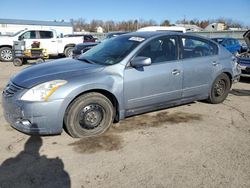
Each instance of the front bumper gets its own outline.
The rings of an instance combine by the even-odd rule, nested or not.
[[[38,102],[20,101],[18,96],[7,97],[3,95],[2,98],[2,104],[3,108],[4,116],[7,122],[14,128],[22,132],[29,134],[37,134],[44,135],[59,134],[62,132],[63,122],[63,115],[64,113],[62,107],[63,99],[46,102]]]
[[[250,77],[250,64],[247,66],[242,65],[241,68],[241,76],[248,77]]]
[[[240,78],[240,75],[237,75],[233,77],[232,82],[235,83],[239,82]]]

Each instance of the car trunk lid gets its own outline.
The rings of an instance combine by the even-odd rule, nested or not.
[[[246,31],[243,35],[243,37],[248,47],[248,50],[250,50],[250,30]]]

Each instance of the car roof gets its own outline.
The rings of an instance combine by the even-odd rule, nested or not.
[[[68,36],[93,36],[90,34],[65,34],[67,35],[63,35],[67,37]]]
[[[135,32],[129,33],[122,35],[121,36],[141,37],[146,39],[153,38],[158,36],[158,37],[171,35],[178,36],[195,37],[206,40],[208,40],[212,41],[208,38],[204,37],[197,34],[189,33],[183,33],[171,31],[148,31],[144,32]],[[120,37],[120,36],[116,36],[119,37]],[[213,40],[212,42],[214,42]]]
[[[136,32],[128,33],[121,36],[131,36],[131,37],[133,36],[142,37],[147,39],[153,37],[159,36],[170,35],[183,35],[183,33],[176,32],[166,31],[148,31],[144,32]]]
[[[237,40],[237,39],[229,37],[215,37],[210,39],[232,39]]]
[[[114,32],[110,32],[107,34],[117,34],[128,33],[130,32],[124,31],[116,31]]]

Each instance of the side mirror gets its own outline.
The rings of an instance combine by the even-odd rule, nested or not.
[[[22,40],[22,36],[19,36],[18,39],[20,42]]]
[[[151,65],[152,61],[151,62],[151,58],[142,56],[137,56],[139,57],[135,57],[131,62],[131,66],[134,67],[138,67],[136,68],[140,67],[147,66]]]

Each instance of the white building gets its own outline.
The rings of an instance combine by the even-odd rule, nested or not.
[[[225,30],[226,26],[224,23],[211,23],[213,24],[209,24],[205,29],[207,31],[221,31]]]
[[[99,33],[103,33],[104,31],[105,30],[101,27],[100,26],[96,27],[96,32]]]
[[[28,20],[10,19],[0,19],[0,34],[12,34],[24,29],[53,29],[57,31],[59,33],[68,34],[72,34],[73,32],[73,27],[71,23],[69,22],[59,21],[61,22],[55,21],[42,21]]]
[[[185,31],[200,31],[204,30],[200,27],[196,25],[190,24],[175,24],[175,26],[179,27],[183,27],[187,30]]]

